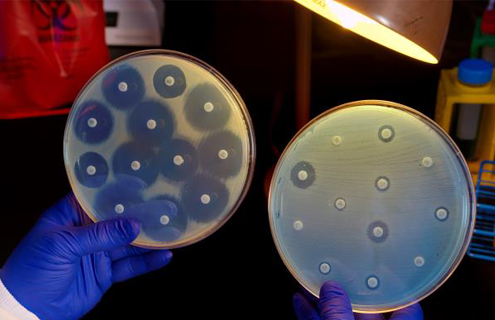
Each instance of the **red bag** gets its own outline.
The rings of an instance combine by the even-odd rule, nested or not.
[[[0,118],[17,118],[55,114],[68,113],[68,108],[63,109],[59,108],[72,102],[86,81],[110,59],[104,36],[105,18],[101,0],[0,0]]]

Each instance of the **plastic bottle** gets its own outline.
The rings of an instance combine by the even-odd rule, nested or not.
[[[476,142],[478,137],[480,118],[482,111],[482,104],[474,103],[461,103],[457,105],[458,111],[457,122],[455,128],[455,139],[464,156],[469,160],[475,157]],[[467,86],[473,88],[481,88],[489,85],[492,78],[493,66],[487,61],[480,59],[465,59],[459,64],[457,77],[460,86]]]

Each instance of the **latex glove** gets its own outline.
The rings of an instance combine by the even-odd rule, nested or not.
[[[296,315],[299,320],[386,320],[383,314],[361,314],[357,313],[353,314],[351,304],[348,296],[344,289],[336,282],[328,281],[322,287],[320,291],[320,300],[316,299],[312,302],[310,297],[305,297],[303,294],[297,293],[293,296],[293,305]],[[406,308],[396,311],[391,315],[390,320],[423,320],[423,313],[419,304],[415,304]]]
[[[139,235],[140,225],[137,220],[123,218],[96,223],[91,223],[73,195],[70,194],[44,213],[34,227],[22,241],[8,259],[1,271],[0,276],[4,285],[20,304],[43,320],[71,320],[80,318],[94,307],[113,283],[123,281],[162,267],[168,264],[172,257],[171,251],[155,251],[135,247],[128,245]]]

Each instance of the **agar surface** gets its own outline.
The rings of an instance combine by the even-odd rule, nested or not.
[[[199,61],[192,62],[186,55],[151,54],[147,55],[132,54],[126,58],[111,65],[94,77],[81,93],[75,103],[67,124],[65,149],[67,170],[76,196],[91,216],[98,220],[110,219],[121,215],[134,217],[142,221],[142,231],[137,244],[167,247],[184,239],[191,243],[203,238],[229,218],[248,183],[252,168],[252,129],[240,97],[217,73]]]

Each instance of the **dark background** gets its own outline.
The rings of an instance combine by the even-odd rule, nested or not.
[[[171,1],[166,4],[164,48],[181,51],[198,57],[216,68],[237,88],[247,105],[255,126],[258,156],[254,180],[248,195],[240,208],[224,227],[207,239],[189,247],[175,250],[173,262],[165,269],[112,287],[99,305],[83,319],[155,319],[210,318],[220,319],[253,318],[294,319],[290,298],[299,286],[286,269],[275,248],[270,232],[263,185],[266,173],[276,161],[273,149],[283,149],[296,131],[294,117],[294,55],[295,11],[304,9],[291,2]],[[398,54],[351,33],[313,14],[312,102],[311,117],[339,104],[359,99],[385,99],[408,105],[432,117],[440,69],[454,67],[462,59],[468,56],[475,18],[481,15],[487,3],[483,1],[456,1],[443,57],[438,65],[429,65]],[[2,230],[0,234],[0,264],[4,262],[20,240],[27,233],[42,211],[69,192],[70,188],[65,172],[62,155],[62,141],[66,116],[0,121],[0,167]],[[495,264],[466,257],[453,275],[443,286],[422,302],[426,319],[493,318],[495,298]]]

